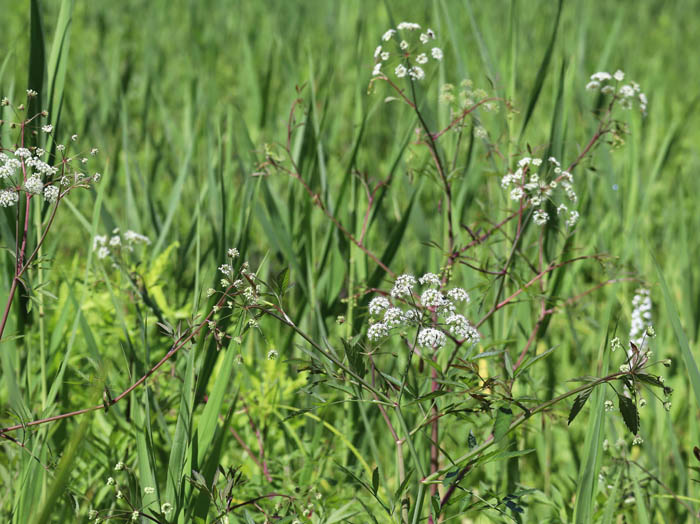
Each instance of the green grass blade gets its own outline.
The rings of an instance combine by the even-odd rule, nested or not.
[[[574,522],[584,524],[592,522],[595,506],[595,498],[598,482],[598,473],[600,469],[602,457],[602,444],[604,437],[604,421],[605,413],[603,406],[606,391],[605,386],[599,386],[593,391],[589,405],[591,413],[584,448],[584,452],[578,478],[578,486],[574,509]],[[602,368],[599,375],[604,376],[608,373],[609,365],[608,336],[606,335],[605,341],[599,352],[599,357],[602,361]]]
[[[184,468],[186,460],[186,453],[191,441],[191,434],[194,394],[194,370],[195,350],[190,350],[187,355],[187,365],[181,390],[179,413],[173,438],[173,444],[170,452],[166,482],[166,489],[164,501],[172,504],[174,508],[180,509],[182,505],[182,493]]]
[[[556,18],[554,23],[551,37],[536,76],[535,83],[531,92],[528,102],[520,132],[518,143],[522,140],[524,133],[527,128],[542,90],[543,86],[549,67],[553,53],[562,12],[563,0],[559,0],[557,10]]]
[[[679,348],[680,348],[684,363],[696,400],[696,407],[700,406],[700,372],[689,345],[687,337],[681,325],[680,320],[664,276],[661,268],[653,253],[650,253],[656,268],[663,294],[668,316],[673,328]]]
[[[68,54],[70,47],[70,42],[72,15],[75,0],[63,0],[61,5],[52,45],[47,66],[48,78],[48,109],[50,122],[57,127],[59,123],[64,94],[66,73],[68,62]]]

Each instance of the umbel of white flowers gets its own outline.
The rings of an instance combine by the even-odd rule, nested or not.
[[[438,62],[442,60],[443,56],[442,49],[433,45],[436,36],[433,30],[428,28],[423,33],[419,24],[408,22],[401,22],[396,28],[387,30],[382,37],[382,44],[377,47],[374,52],[375,64],[372,74],[374,76],[386,76],[382,68],[393,69],[393,75],[397,78],[403,78],[407,76],[414,80],[423,80],[426,75],[423,67],[431,61]]]
[[[469,294],[462,288],[452,288],[444,292],[441,290],[442,284],[438,276],[432,273],[427,273],[418,279],[409,274],[403,274],[397,278],[388,296],[381,295],[373,298],[369,303],[370,325],[366,337],[372,342],[379,342],[399,330],[413,327],[418,329],[417,340],[419,346],[428,349],[439,349],[447,343],[447,331],[460,341],[475,345],[480,339],[480,335],[474,326],[461,314],[457,312],[458,306],[470,303]],[[424,289],[419,294],[419,287]]]
[[[544,207],[548,201],[556,206],[557,214],[568,214],[565,223],[567,227],[573,228],[579,220],[579,213],[575,210],[569,210],[567,204],[555,201],[555,196],[559,193],[563,193],[570,205],[575,205],[577,201],[577,195],[573,187],[573,176],[570,172],[562,170],[560,162],[554,157],[549,157],[546,162],[538,158],[523,157],[518,163],[518,167],[515,172],[504,175],[501,180],[501,187],[509,192],[509,199],[534,207],[533,220],[535,224],[542,226],[547,223],[550,218]]]

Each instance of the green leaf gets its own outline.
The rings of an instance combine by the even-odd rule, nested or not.
[[[663,389],[665,385],[658,376],[647,374],[639,373],[634,375],[636,379],[641,381],[652,386]]]
[[[568,425],[570,425],[579,413],[584,406],[591,394],[594,388],[590,388],[580,393],[575,399],[570,412],[568,419]]]
[[[372,473],[372,487],[375,494],[377,493],[379,485],[379,474],[378,467],[375,467]]]
[[[493,431],[494,437],[494,442],[500,441],[507,433],[511,422],[513,418],[513,413],[511,409],[503,407],[500,407],[497,413]]]
[[[618,401],[621,414],[626,425],[632,434],[637,435],[639,428],[639,417],[637,408],[634,401],[630,398],[618,393]]]

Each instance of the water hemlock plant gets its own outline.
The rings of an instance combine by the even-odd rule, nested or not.
[[[0,104],[0,190],[3,317],[0,326],[0,473],[6,493],[0,497],[0,514],[9,522],[271,523],[614,522],[694,521],[699,497],[685,459],[700,459],[692,408],[672,399],[675,387],[700,392],[700,377],[673,299],[659,262],[657,278],[644,270],[635,227],[658,236],[645,192],[659,191],[629,174],[650,161],[639,142],[657,136],[654,89],[649,99],[628,72],[643,73],[639,60],[600,72],[589,58],[556,47],[562,38],[586,51],[586,34],[560,33],[590,8],[555,5],[535,37],[542,59],[538,69],[521,73],[525,22],[513,2],[506,51],[479,28],[488,6],[436,4],[427,20],[384,24],[384,7],[313,4],[323,14],[357,18],[341,25],[300,52],[294,39],[267,40],[232,21],[225,5],[211,4],[191,47],[182,53],[189,65],[176,64],[172,43],[181,44],[182,17],[172,16],[172,34],[150,23],[150,4],[135,32],[129,15],[104,5],[87,14],[65,0],[58,11],[53,45],[46,54],[42,5],[30,2],[29,85],[18,100],[10,59],[0,60],[0,88],[9,91]],[[93,85],[93,76],[64,68],[92,49],[96,41],[119,56],[119,68],[104,67],[102,98],[77,98],[67,86]],[[256,16],[264,33],[277,20],[280,32],[318,21],[280,3],[278,11],[242,4],[240,17]],[[680,123],[650,167],[657,177],[680,134]],[[221,58],[229,37],[241,44],[240,68]],[[142,49],[119,54],[123,40],[147,36]],[[70,46],[70,35],[78,30],[90,45]],[[159,5],[168,16],[184,6]],[[599,63],[611,63],[612,41]],[[674,366],[676,347],[685,366]],[[190,10],[194,28],[201,10]]]

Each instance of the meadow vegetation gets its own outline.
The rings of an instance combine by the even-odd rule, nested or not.
[[[436,2],[155,0],[96,3],[0,0],[0,272],[0,514],[3,522],[307,523],[472,522],[682,523],[700,520],[700,374],[696,362],[700,321],[699,226],[698,69],[685,52],[700,45],[695,1],[625,3],[552,1]]]

